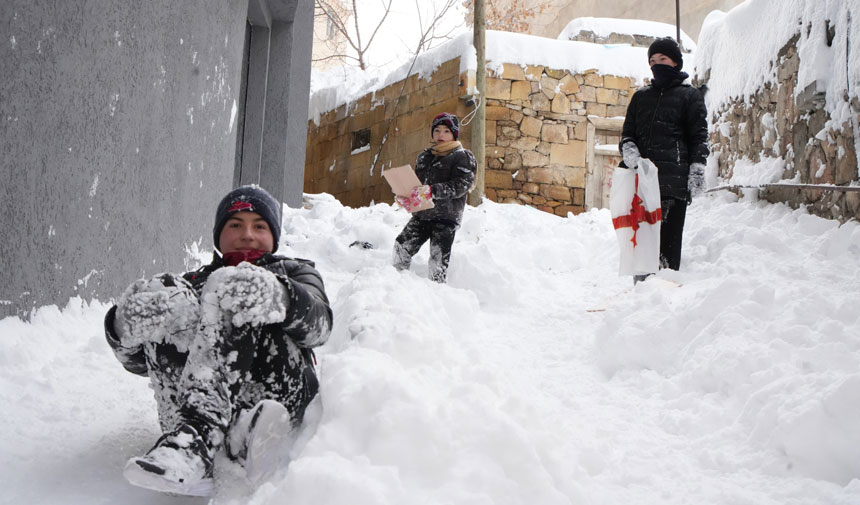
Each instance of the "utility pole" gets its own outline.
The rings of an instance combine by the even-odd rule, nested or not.
[[[475,176],[475,188],[468,197],[469,204],[476,206],[480,204],[484,195],[485,183],[485,167],[486,135],[485,127],[486,109],[486,96],[485,92],[486,74],[485,45],[485,29],[484,0],[474,0],[474,30],[473,43],[476,49],[477,60],[476,79],[476,101],[478,108],[471,122],[471,150],[475,156],[477,163],[477,170]]]

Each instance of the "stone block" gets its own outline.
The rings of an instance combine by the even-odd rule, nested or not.
[[[522,137],[522,134],[519,128],[511,126],[505,126],[501,128],[501,135],[507,138],[513,139]]]
[[[626,117],[627,106],[625,105],[608,105],[606,111],[606,117]]]
[[[539,153],[540,153],[547,156],[550,154],[551,150],[551,145],[553,145],[549,142],[543,141],[538,144],[538,145],[535,150]]]
[[[538,81],[542,78],[544,68],[541,66],[526,65],[524,69],[525,79],[529,81]]]
[[[602,88],[597,88],[596,93],[597,102],[609,105],[618,105],[619,94],[617,90]]]
[[[587,115],[593,115],[601,117],[606,117],[607,107],[605,104],[598,103],[594,102],[590,102],[586,104],[585,111]]]
[[[528,182],[524,184],[523,183],[522,190],[524,193],[534,194],[538,194],[540,191],[540,186],[537,184],[532,182]]]
[[[539,142],[538,138],[532,137],[522,137],[511,142],[510,147],[522,151],[528,151],[533,150],[538,146]]]
[[[546,97],[544,93],[539,92],[530,95],[531,108],[537,111],[551,111],[551,104],[550,100]]]
[[[555,143],[566,144],[568,141],[568,127],[564,124],[544,124],[541,131],[541,139],[548,142]]]
[[[528,101],[531,91],[531,87],[530,83],[524,80],[517,81],[512,81],[511,88],[510,99],[513,101],[519,101],[524,102]]]
[[[509,100],[511,97],[511,81],[502,79],[486,78],[486,94],[487,98],[503,100]]]
[[[523,167],[523,163],[522,156],[519,152],[515,151],[507,152],[504,159],[504,165],[505,169],[510,170],[517,170]]]
[[[571,188],[585,188],[586,171],[586,167],[575,167],[560,165],[551,165],[551,167],[555,169],[558,174],[562,184]]]
[[[564,93],[568,95],[573,94],[579,92],[580,87],[579,84],[574,77],[570,74],[566,74],[559,82],[559,90]]]
[[[565,76],[563,75],[567,74],[567,70],[550,69],[545,69],[544,71],[546,75],[547,75],[557,80],[559,80]]]
[[[497,130],[496,125],[498,124],[494,121],[485,121],[485,142],[488,144],[495,144],[497,137]]]
[[[485,110],[486,120],[491,121],[506,120],[510,119],[511,110],[505,107],[501,106],[487,106]]]
[[[506,150],[498,146],[487,146],[485,149],[485,157],[504,157],[506,153]]]
[[[523,114],[520,110],[512,110],[510,116],[511,121],[517,124],[519,124],[521,121],[524,115]]]
[[[522,167],[545,167],[549,162],[549,156],[539,153],[535,151],[523,151],[521,156],[522,160]]]
[[[571,110],[570,105],[570,101],[566,95],[562,93],[557,93],[552,101],[551,107],[551,111],[555,113],[562,114],[568,114]]]
[[[539,137],[541,132],[542,125],[543,125],[542,121],[536,118],[529,116],[524,116],[520,125],[520,129],[525,135],[533,137]]]
[[[586,85],[596,87],[600,87],[600,88],[604,87],[604,79],[602,75],[595,72],[586,72],[584,75]]]
[[[543,189],[543,194],[549,199],[558,201],[568,203],[572,201],[570,189],[564,186],[558,185],[546,185]]]
[[[605,88],[617,90],[628,90],[631,86],[631,80],[626,77],[619,77],[611,75],[606,75],[608,76],[604,76],[604,84]]]
[[[553,144],[550,156],[550,163],[570,166],[575,167],[585,167],[586,147],[585,142],[579,141],[573,141],[566,144]]]
[[[511,176],[511,173],[506,170],[485,170],[485,185],[491,187],[498,189],[510,189],[513,185],[513,180]]]
[[[548,76],[543,76],[540,80],[540,89],[548,99],[552,100],[557,93],[557,89],[559,84],[559,80]]]
[[[534,167],[527,170],[527,181],[530,182],[540,184],[551,184],[555,181],[554,170],[547,167]]]
[[[526,79],[524,70],[522,66],[518,64],[514,64],[505,63],[503,66],[503,71],[501,77],[508,80],[517,81],[515,80],[523,81]]]
[[[596,102],[597,100],[596,90],[597,88],[593,86],[586,86],[584,85],[580,87],[580,91],[576,95],[576,100],[583,102]]]

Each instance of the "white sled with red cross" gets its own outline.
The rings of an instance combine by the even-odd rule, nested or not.
[[[619,275],[639,275],[657,272],[659,265],[660,233],[662,215],[657,167],[650,160],[642,158],[636,169],[623,168],[619,167],[614,170],[610,190],[610,210],[620,249]]]

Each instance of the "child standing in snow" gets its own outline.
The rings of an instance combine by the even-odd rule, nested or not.
[[[446,282],[447,272],[454,236],[461,222],[467,195],[473,184],[476,170],[476,160],[471,152],[463,148],[459,140],[459,120],[454,114],[442,113],[434,118],[431,127],[433,145],[418,155],[415,173],[423,185],[414,188],[410,197],[396,197],[396,201],[408,211],[431,198],[435,207],[415,212],[395,241],[393,265],[399,270],[409,269],[413,257],[429,238],[430,245],[429,278],[440,283]]]
[[[213,456],[223,447],[229,457],[245,465],[249,475],[272,461],[265,444],[254,443],[254,434],[261,429],[291,431],[300,424],[306,408],[318,389],[311,348],[325,343],[331,330],[332,315],[321,277],[310,261],[276,256],[280,231],[280,204],[259,186],[243,186],[228,193],[217,207],[212,240],[222,255],[214,255],[211,264],[182,275],[163,274],[131,284],[105,318],[106,338],[119,361],[130,372],[150,377],[163,435],[146,455],[128,460],[123,474],[133,484],[161,491],[204,496],[212,492]]]
[[[623,126],[619,147],[626,167],[635,169],[641,157],[648,158],[657,166],[661,198],[660,267],[679,270],[681,259],[682,238],[687,204],[704,190],[704,164],[709,153],[706,111],[703,96],[698,89],[684,82],[688,76],[682,69],[683,59],[679,45],[672,38],[659,38],[648,49],[649,64],[654,77],[650,85],[636,91],[630,101]],[[634,276],[634,283],[648,276]]]

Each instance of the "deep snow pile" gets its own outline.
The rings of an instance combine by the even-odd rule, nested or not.
[[[860,502],[860,313],[860,225],[843,224],[719,192],[697,200],[688,213],[683,271],[659,273],[683,286],[648,281],[630,289],[630,279],[617,277],[618,248],[606,209],[563,219],[528,208],[488,203],[468,210],[455,244],[448,286],[426,280],[427,246],[417,255],[412,272],[397,273],[390,265],[392,241],[409,216],[384,204],[359,209],[346,209],[327,195],[308,195],[309,209],[286,209],[281,253],[315,259],[325,279],[336,316],[333,337],[318,353],[322,396],[312,404],[289,466],[255,491],[228,474],[213,502],[237,504],[622,504],[850,504]],[[145,379],[124,372],[102,339],[101,319],[109,305],[72,300],[66,308],[43,307],[26,323],[12,317],[0,321],[0,470],[4,478],[0,504],[202,503],[206,500],[162,496],[126,485],[120,474],[124,460],[147,450],[158,434],[155,407]],[[356,239],[378,245],[374,250],[348,246]],[[586,310],[607,299],[604,313]]]

